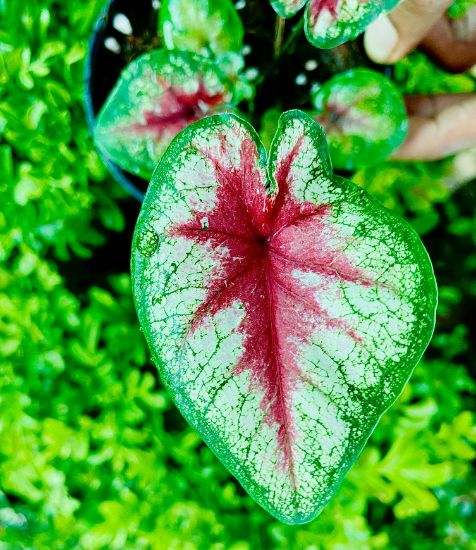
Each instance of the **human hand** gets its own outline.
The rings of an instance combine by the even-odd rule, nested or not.
[[[418,45],[445,69],[455,72],[467,70],[476,63],[476,5],[462,19],[451,21],[446,17],[446,11],[453,0],[403,0],[391,13],[381,17],[368,27],[363,40],[368,56],[377,63],[395,63]],[[407,107],[410,118],[410,130],[406,141],[393,157],[412,160],[431,160],[447,156],[476,145],[476,94],[453,94],[455,95],[417,96],[407,98]]]

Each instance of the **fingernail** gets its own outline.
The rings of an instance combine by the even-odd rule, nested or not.
[[[369,58],[376,63],[387,63],[392,61],[392,55],[398,44],[398,32],[388,17],[384,15],[375,20],[372,24],[367,27],[364,38],[364,47]]]

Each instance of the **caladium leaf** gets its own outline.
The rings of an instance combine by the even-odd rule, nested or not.
[[[325,129],[334,166],[341,169],[353,170],[381,162],[403,143],[408,131],[408,119],[402,95],[393,83],[386,77],[372,70],[359,68],[336,75],[317,90],[311,97],[316,110],[315,118]]]
[[[306,4],[307,0],[271,0],[271,4],[273,8],[280,16],[284,18],[288,18],[294,15]]]
[[[108,157],[125,170],[145,178],[149,179],[161,156],[174,136],[189,124],[214,111],[224,110],[232,97],[232,86],[226,77],[218,70],[213,62],[197,54],[179,51],[154,50],[140,56],[127,66],[107,99],[98,116],[95,132],[95,141]]]
[[[399,0],[271,0],[272,6],[281,17],[289,17],[293,15],[307,3],[305,15],[305,32],[308,39],[315,46],[321,48],[332,48],[355,38],[364,31],[366,27],[384,11],[393,8]]]
[[[211,52],[218,55],[230,52],[240,52],[242,46],[244,30],[242,22],[234,5],[231,0],[163,0],[159,14],[159,26],[160,32],[168,49],[179,49],[192,51],[205,54]]]
[[[212,115],[188,127],[172,142],[154,174],[137,223],[132,250],[133,289],[140,322],[157,365],[181,412],[253,498],[278,519],[287,523],[303,523],[315,517],[332,496],[349,467],[353,463],[382,414],[398,396],[429,341],[434,325],[436,290],[431,264],[421,241],[407,223],[386,210],[353,183],[333,175],[323,132],[317,123],[299,110],[282,115],[267,163],[265,150],[252,126],[232,114]]]
[[[366,27],[384,11],[389,10],[395,6],[399,0],[309,0],[306,10],[305,19],[305,32],[309,41],[317,47],[322,48],[333,48],[349,40],[353,40],[364,31]]]

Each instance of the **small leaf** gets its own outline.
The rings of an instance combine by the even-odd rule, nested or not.
[[[171,144],[152,178],[135,231],[132,259],[133,286],[139,318],[155,361],[182,414],[256,501],[285,524],[311,521],[327,503],[356,458],[383,412],[395,401],[430,340],[435,320],[436,288],[431,264],[421,241],[407,223],[388,212],[353,183],[332,174],[324,133],[317,123],[299,110],[283,114],[267,160],[265,150],[251,125],[231,114],[214,115],[187,127]],[[143,245],[151,242],[151,234],[156,234],[153,247]]]
[[[242,45],[244,32],[242,23],[236,9],[231,0],[164,0],[161,5],[159,16],[159,26],[160,32],[168,49],[175,49],[186,50],[204,54],[211,52],[217,55],[230,52],[240,52]]]
[[[231,97],[229,81],[217,70],[212,62],[196,54],[188,52],[157,50],[142,55],[131,63],[125,70],[106,101],[98,117],[95,133],[96,142],[106,155],[125,170],[148,179],[153,171],[162,154],[174,136],[190,123],[218,109],[223,109]]]
[[[316,119],[326,130],[331,156],[334,166],[340,169],[352,170],[375,164],[384,160],[403,143],[408,131],[408,121],[404,101],[399,91],[388,78],[372,70],[359,68],[339,74],[328,81],[313,94],[312,101],[317,110]]]
[[[315,46],[321,48],[333,48],[349,40],[353,40],[364,31],[366,27],[384,11],[393,8],[400,0],[309,0],[306,10],[305,19],[305,32],[308,39]]]
[[[296,14],[299,9],[307,3],[305,15],[305,32],[309,41],[318,48],[333,48],[349,40],[355,39],[374,20],[385,10],[389,10],[397,4],[399,0],[271,0],[271,4],[275,11],[282,17],[290,17]]]
[[[271,0],[271,4],[273,8],[279,16],[284,18],[288,18],[294,15],[305,5],[307,0]]]

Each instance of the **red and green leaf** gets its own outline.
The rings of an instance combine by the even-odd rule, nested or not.
[[[372,165],[384,160],[403,143],[408,131],[408,118],[402,94],[388,78],[374,71],[368,69],[358,68],[336,75],[313,93],[312,100],[316,110],[314,117],[325,128],[333,165],[340,169],[352,170]]]
[[[317,47],[322,48],[333,48],[349,40],[353,40],[364,31],[366,27],[384,11],[393,8],[399,0],[309,0],[306,10],[305,19],[305,32],[309,41]]]
[[[149,179],[162,154],[175,136],[189,124],[211,113],[225,110],[232,97],[231,86],[227,78],[218,70],[213,62],[199,55],[190,52],[157,50],[142,55],[127,66],[105,103],[98,117],[95,132],[95,141],[108,157],[125,170],[145,178]]]
[[[305,32],[308,39],[315,46],[321,48],[332,48],[355,38],[364,31],[366,27],[384,11],[393,8],[399,0],[271,0],[272,7],[280,16],[285,18],[293,16],[307,3],[305,18]]]
[[[232,114],[214,115],[189,126],[171,144],[154,174],[139,217],[133,242],[132,269],[135,300],[139,318],[155,361],[181,412],[253,498],[278,519],[287,523],[301,523],[312,520],[327,503],[366,442],[381,415],[395,401],[428,343],[434,327],[436,288],[431,264],[420,239],[405,221],[392,215],[353,183],[333,175],[323,131],[317,123],[299,110],[283,114],[267,160],[265,151],[252,126]]]

